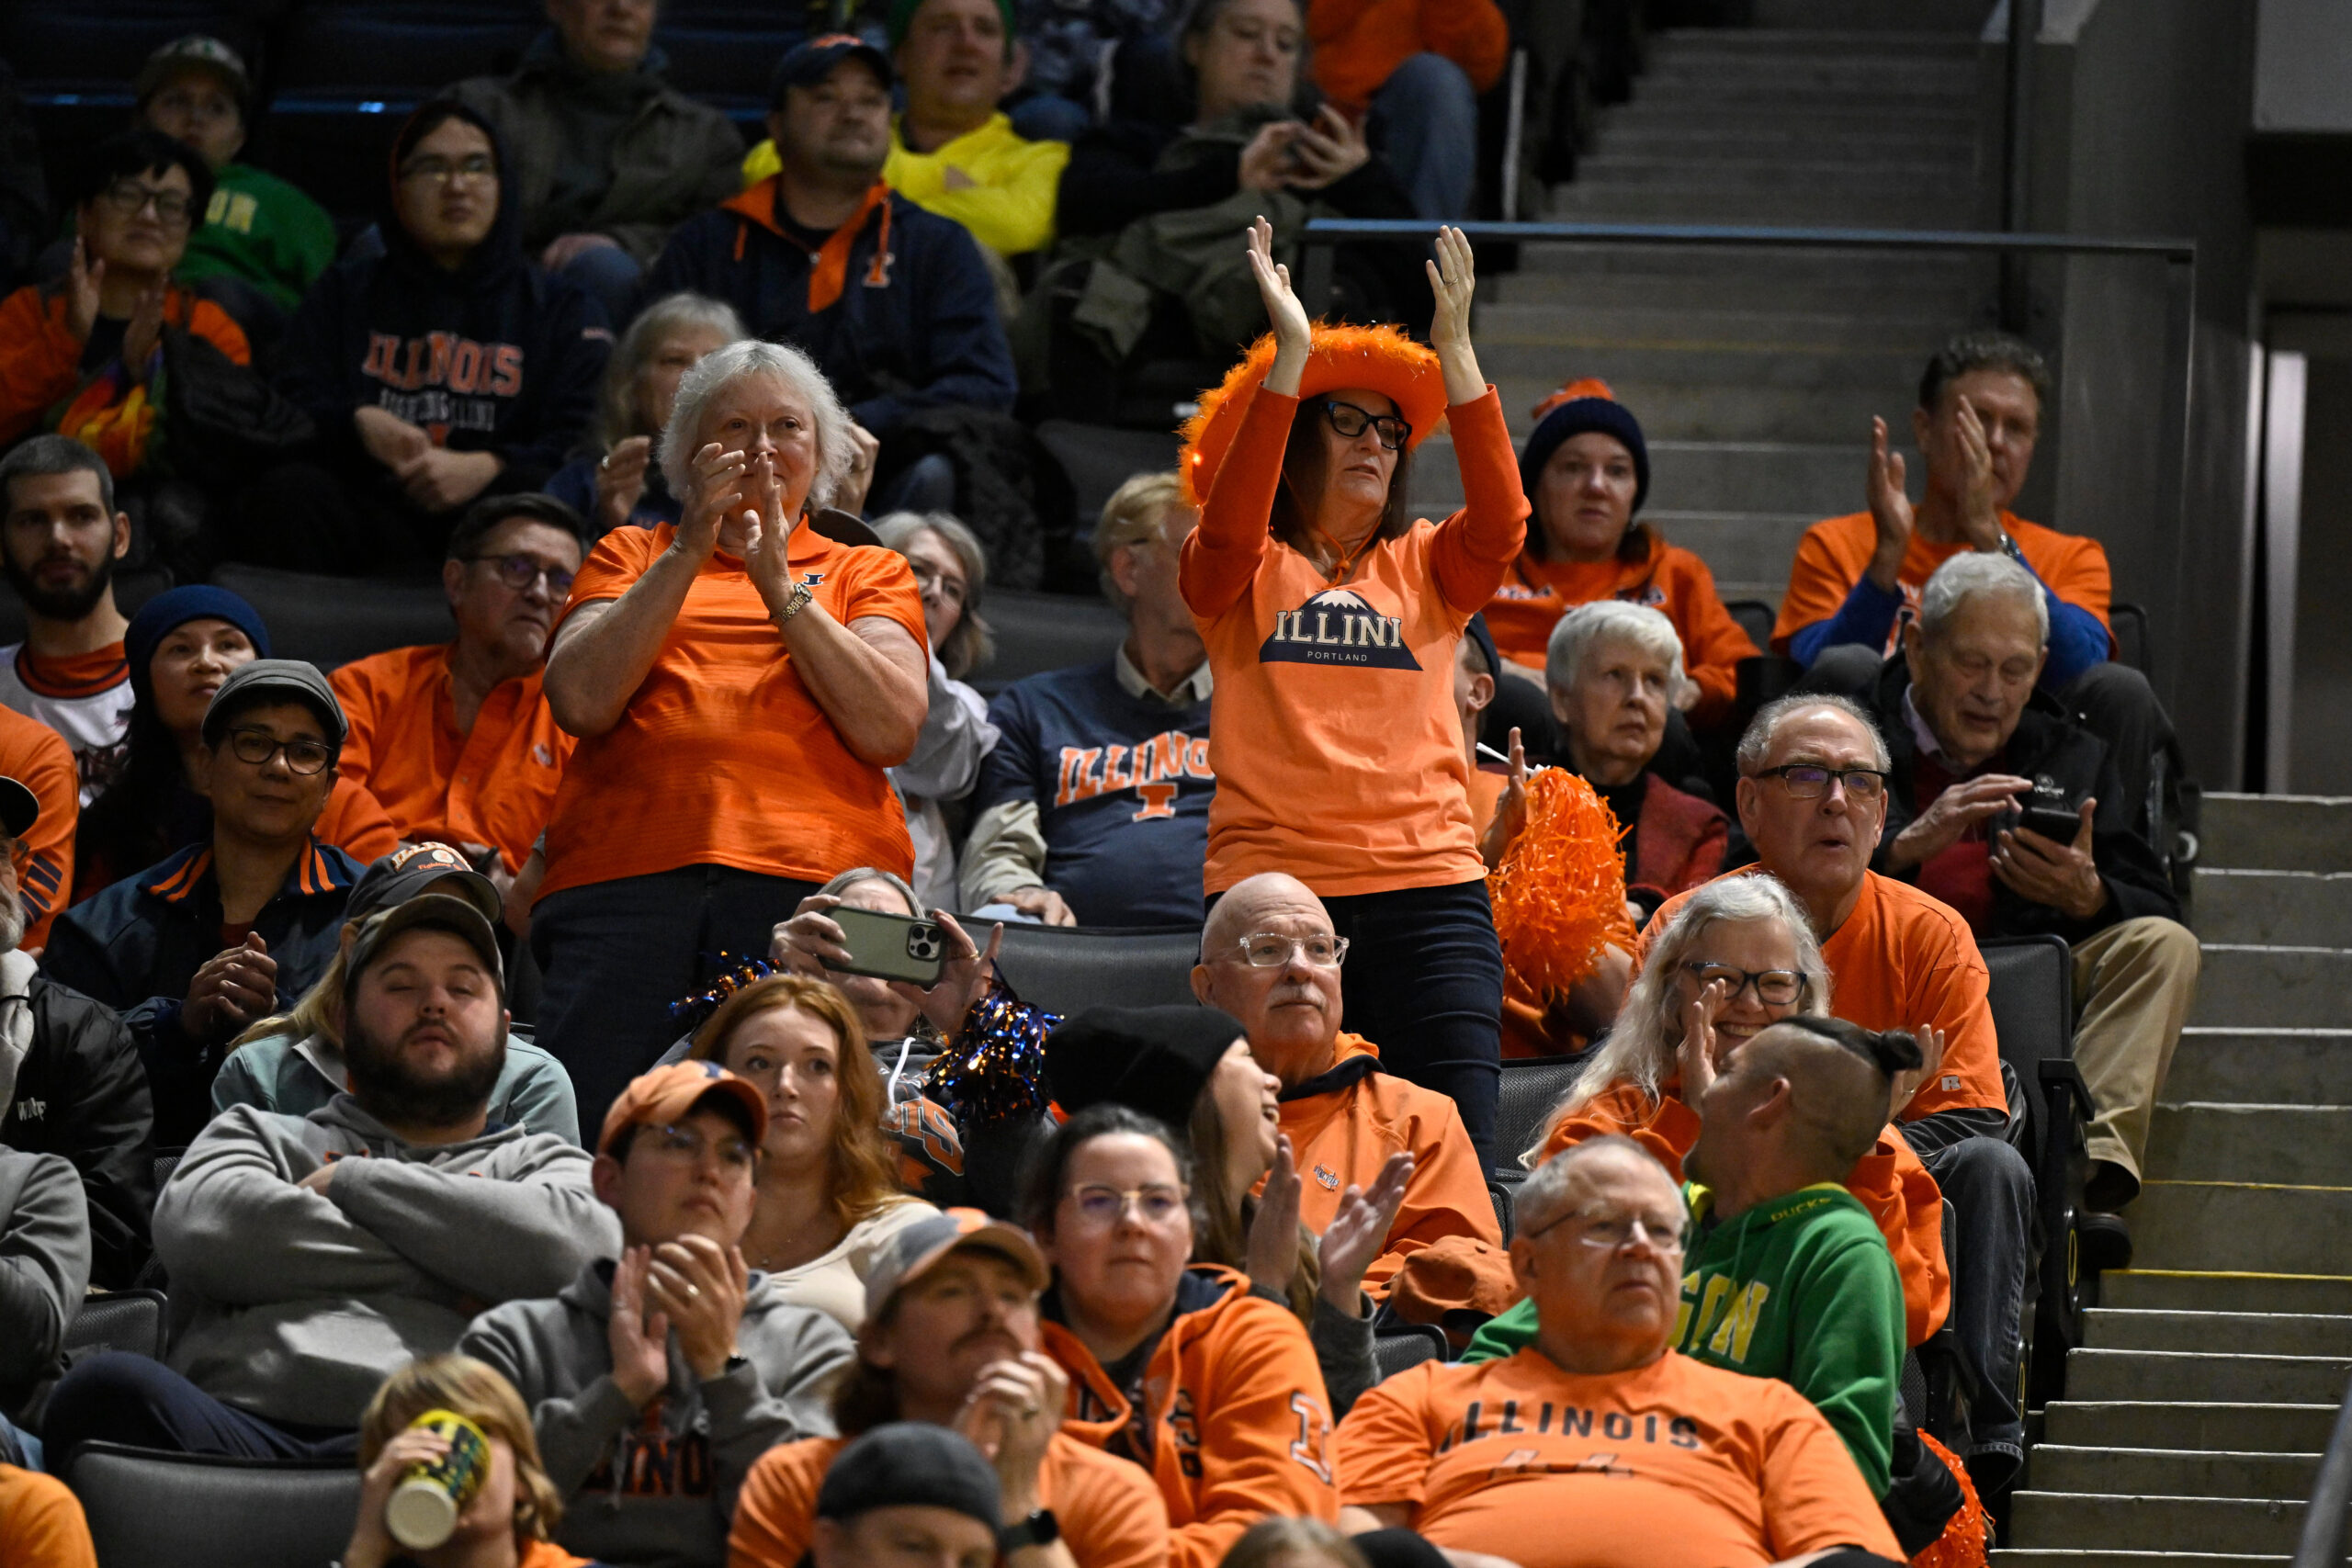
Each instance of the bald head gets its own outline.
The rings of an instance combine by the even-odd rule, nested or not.
[[[1193,993],[1205,1004],[1224,1009],[1242,1022],[1257,1061],[1289,1087],[1322,1073],[1333,1064],[1342,1019],[1340,966],[1311,963],[1306,949],[1312,939],[1329,941],[1335,931],[1321,900],[1297,878],[1272,872],[1247,878],[1225,893],[1211,912],[1203,933],[1202,958],[1192,976]],[[1288,939],[1288,950],[1281,962],[1261,967],[1247,961],[1245,943],[1258,936]]]
[[[1577,1211],[1599,1190],[1630,1184],[1654,1195],[1662,1192],[1667,1200],[1679,1205],[1680,1192],[1670,1172],[1641,1145],[1624,1135],[1606,1134],[1574,1144],[1539,1167],[1522,1185],[1513,1200],[1514,1229],[1524,1234],[1541,1231],[1557,1217]]]
[[[1841,1182],[1873,1145],[1888,1121],[1894,1072],[1917,1066],[1921,1056],[1912,1036],[1900,1031],[1872,1032],[1841,1020],[1805,1015],[1778,1022],[1736,1048],[1723,1075],[1701,1098],[1702,1131],[1685,1167],[1691,1178],[1717,1190],[1726,1216],[1817,1182]]]

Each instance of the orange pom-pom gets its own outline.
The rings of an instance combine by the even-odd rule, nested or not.
[[[1610,943],[1631,951],[1635,935],[1625,911],[1626,896],[1619,844],[1623,832],[1608,806],[1584,779],[1556,768],[1542,770],[1528,781],[1528,822],[1488,880],[1496,924],[1507,965],[1542,996],[1567,991],[1592,973]]]
[[[1532,409],[1532,417],[1539,422],[1555,408],[1566,402],[1589,398],[1614,400],[1613,392],[1605,381],[1596,378],[1587,378],[1572,381],[1543,400]]]
[[[1919,1434],[1921,1442],[1945,1463],[1958,1482],[1962,1494],[1962,1505],[1949,1520],[1941,1536],[1909,1560],[1912,1568],[1986,1568],[1991,1528],[1975,1488],[1962,1461],[1932,1436],[1923,1430]]]

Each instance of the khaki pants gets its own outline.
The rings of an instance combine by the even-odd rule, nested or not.
[[[2121,921],[2076,944],[2073,950],[2076,1021],[2074,1058],[2089,1088],[2094,1114],[2086,1134],[2089,1157],[2122,1168],[2137,1180],[2155,1101],[2191,1006],[2201,959],[2197,939],[2185,926],[2167,919],[2150,917]]]

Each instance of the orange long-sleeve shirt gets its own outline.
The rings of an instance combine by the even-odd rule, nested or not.
[[[1528,508],[1498,399],[1491,386],[1481,399],[1448,411],[1467,504],[1442,524],[1418,523],[1403,536],[1366,547],[1343,581],[1329,581],[1306,555],[1272,538],[1268,526],[1297,399],[1258,389],[1211,483],[1199,525],[1184,544],[1179,582],[1208,649],[1214,680],[1210,761],[1219,784],[1211,809],[1204,891],[1218,894],[1251,874],[1284,870],[1324,897],[1453,885],[1483,878],[1466,794],[1468,770],[1452,687],[1455,650],[1469,616],[1485,604],[1522,544]]]
[[[0,705],[0,775],[15,779],[33,792],[39,806],[39,818],[21,842],[17,862],[17,879],[27,924],[21,945],[33,948],[44,947],[56,912],[67,904],[74,875],[74,844],[79,815],[79,774],[72,750],[62,736],[45,724]]]
[[[484,699],[470,733],[458,733],[450,668],[450,644],[394,649],[341,666],[330,679],[352,727],[339,762],[343,776],[364,785],[379,799],[403,840],[486,845],[498,849],[509,872],[518,871],[550,817],[564,765],[576,741],[552,719],[538,671],[498,685]]]
[[[1793,637],[1807,626],[1834,617],[1866,571],[1876,547],[1876,526],[1868,511],[1817,522],[1801,538],[1772,637],[1774,651],[1786,653]],[[2035,575],[2060,601],[2083,608],[2107,626],[2111,595],[2110,568],[2103,547],[2097,539],[2058,532],[2002,510],[2000,520]],[[1916,613],[1924,583],[1945,560],[1971,547],[1963,543],[1930,544],[1915,531],[1898,571],[1898,586],[1906,605],[1891,630],[1884,652],[1895,652],[1903,623]]]
[[[6,446],[46,423],[99,451],[115,478],[124,478],[141,467],[158,413],[153,379],[134,383],[117,363],[85,373],[81,365],[85,345],[68,324],[68,302],[63,290],[46,295],[39,286],[28,285],[0,301],[0,446]],[[250,348],[241,327],[218,307],[176,284],[166,292],[164,321],[208,340],[238,366],[250,364]]]
[[[1181,1283],[1176,1314],[1152,1353],[1142,1382],[1150,1449],[1147,1466],[1159,1486],[1170,1527],[1170,1568],[1214,1568],[1248,1528],[1268,1516],[1309,1517],[1336,1523],[1338,1506],[1329,1447],[1332,1426],[1319,1367],[1305,1328],[1285,1306],[1252,1292],[1245,1276],[1216,1265],[1193,1265]],[[1127,1399],[1084,1345],[1057,1323],[1043,1325],[1044,1348],[1070,1375],[1069,1413],[1061,1430],[1096,1447],[1125,1454],[1134,1412]]]
[[[1907,1344],[1919,1345],[1940,1327],[1950,1312],[1951,1279],[1942,1246],[1940,1189],[1895,1127],[1890,1125],[1848,1174],[1843,1184],[1872,1214],[1897,1266],[1905,1294]],[[1539,1163],[1588,1138],[1613,1134],[1631,1137],[1666,1166],[1678,1183],[1683,1180],[1683,1161],[1697,1141],[1702,1120],[1679,1096],[1679,1078],[1668,1081],[1655,1100],[1630,1081],[1612,1085],[1577,1111],[1553,1122],[1542,1145]]]
[[[1367,107],[1374,94],[1406,59],[1422,51],[1442,55],[1462,68],[1478,92],[1486,92],[1498,82],[1510,51],[1510,27],[1494,0],[1311,0],[1307,18],[1316,82],[1336,103],[1353,111]]]
[[[1590,563],[1538,560],[1523,552],[1485,608],[1487,626],[1502,656],[1538,671],[1544,670],[1550,636],[1559,618],[1571,607],[1608,597],[1657,608],[1672,622],[1682,645],[1685,672],[1700,688],[1700,697],[1690,716],[1694,724],[1710,725],[1728,716],[1736,694],[1736,664],[1761,652],[1725,608],[1706,564],[1691,551],[1660,541],[1642,561],[1611,559]]]

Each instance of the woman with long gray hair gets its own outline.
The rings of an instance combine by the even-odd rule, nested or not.
[[[684,512],[679,524],[607,533],[583,566],[552,642],[545,685],[556,720],[581,739],[556,799],[532,941],[547,974],[540,1038],[572,1073],[584,1126],[598,1125],[608,1103],[667,1042],[670,1002],[708,985],[714,963],[763,951],[772,926],[843,865],[872,864],[903,875],[913,868],[905,817],[885,772],[911,752],[926,713],[926,633],[920,596],[904,558],[875,545],[862,523],[825,510],[854,459],[849,417],[814,362],[792,346],[747,340],[713,352],[684,375],[656,456]]]

